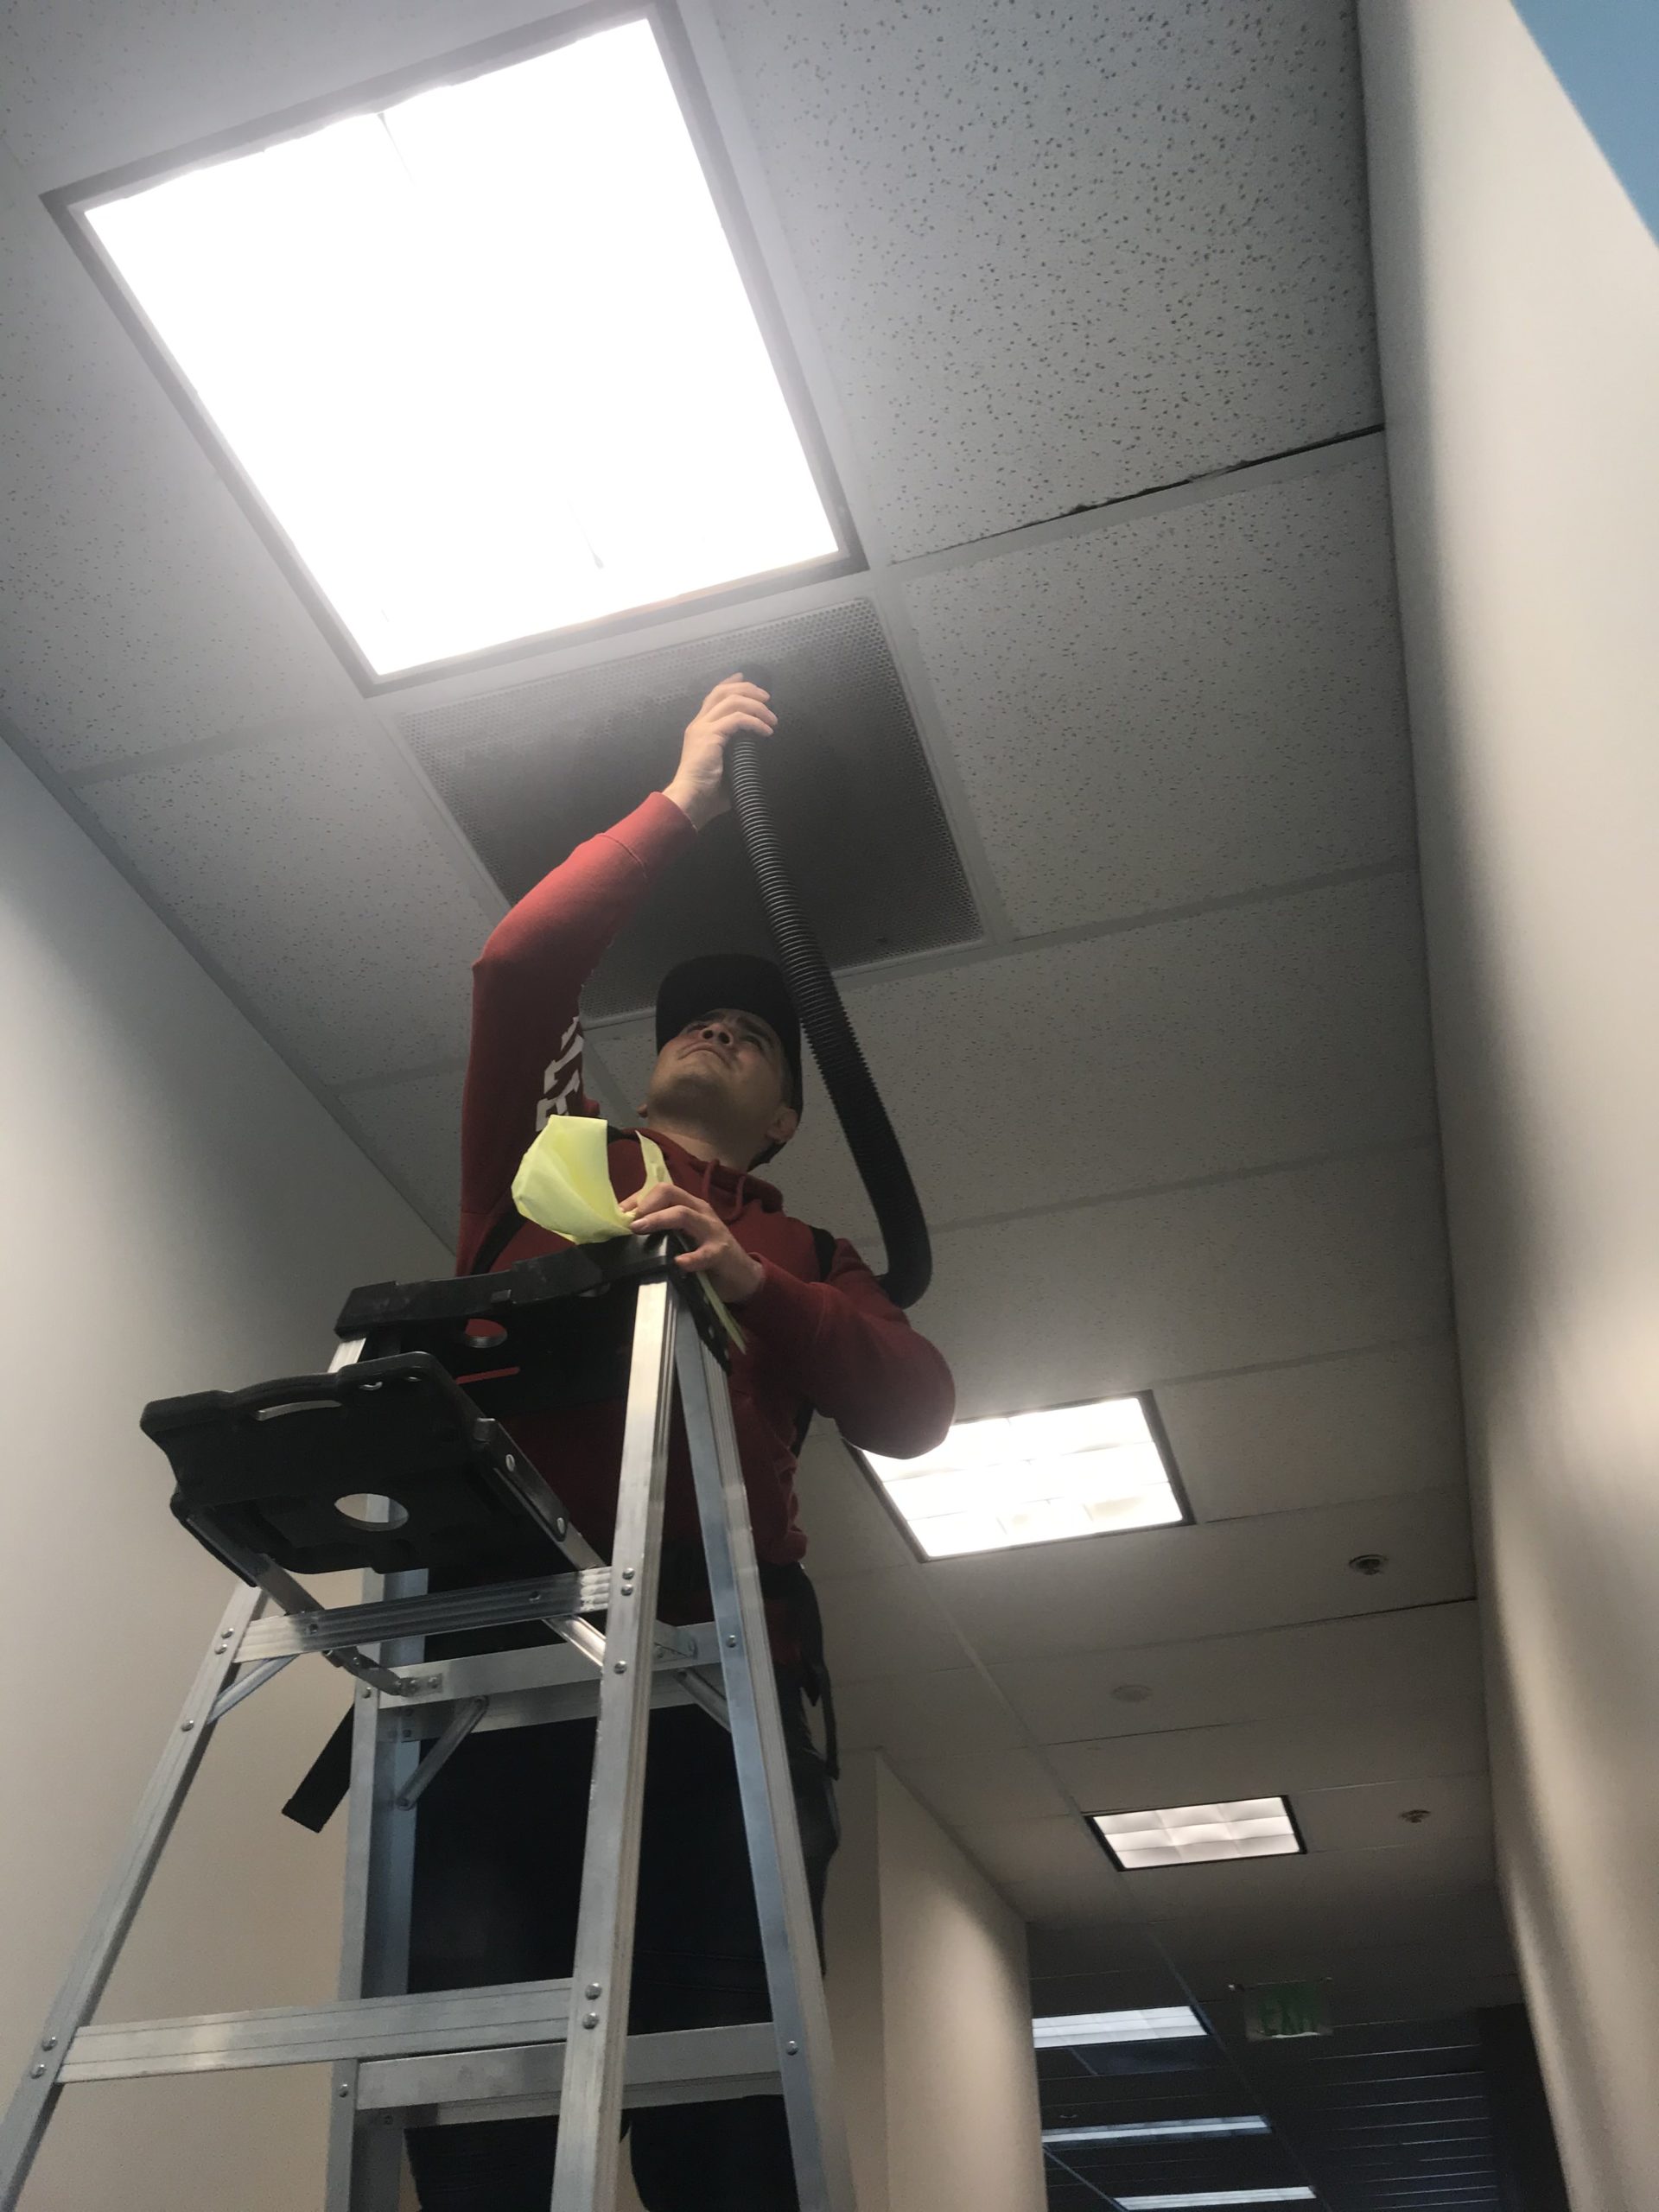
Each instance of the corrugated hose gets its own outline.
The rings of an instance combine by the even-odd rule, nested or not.
[[[734,811],[754,873],[772,940],[824,1084],[875,1214],[888,1262],[881,1286],[897,1306],[906,1308],[922,1297],[931,1278],[931,1254],[928,1230],[905,1157],[811,926],[802,912],[779,848],[755,739],[739,736],[728,747],[728,779]]]

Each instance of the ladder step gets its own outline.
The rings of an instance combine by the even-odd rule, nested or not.
[[[605,1609],[609,1600],[610,1574],[608,1567],[364,1605],[275,1615],[252,1623],[245,1632],[238,1653],[242,1660],[264,1659],[426,1634],[458,1633],[532,1618],[571,1619],[587,1611]]]
[[[73,2037],[59,2078],[66,2083],[347,2060],[393,2059],[457,2049],[562,2043],[569,2023],[570,1982],[563,1979],[296,2007],[200,2014],[162,2020],[82,2027]]]
[[[534,2044],[375,2061],[359,2070],[357,2107],[360,2114],[402,2115],[409,2125],[442,2125],[475,2120],[547,2116],[558,2112],[564,2052],[561,2045]],[[626,2044],[623,2105],[701,2102],[781,2092],[776,2033],[770,2021],[635,2036]]]

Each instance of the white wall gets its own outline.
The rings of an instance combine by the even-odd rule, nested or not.
[[[1584,2212],[1649,2212],[1659,2167],[1659,1799],[1653,1746],[1659,1707],[1659,251],[1506,0],[1361,0],[1383,370],[1409,674],[1459,1318],[1482,1553],[1502,1874],[1574,2203]]]
[[[0,1433],[0,1765],[7,1811],[0,1827],[0,2094],[26,2054],[228,1591],[228,1579],[171,1521],[168,1465],[135,1425],[148,1398],[318,1366],[341,1294],[358,1281],[447,1272],[448,1255],[39,785],[0,746],[0,1218],[5,1224],[0,1303],[9,1375]],[[331,1997],[336,1966],[340,1835],[315,1839],[277,1817],[280,1803],[347,1700],[333,1670],[301,1664],[223,1724],[103,2017]],[[327,2078],[304,2071],[68,2091],[24,2199],[25,2212],[288,2212],[320,2203]]]
[[[826,1926],[827,1988],[861,2212],[1043,2212],[1046,2201],[1024,1925],[882,1761],[869,1752],[849,1755],[841,1792],[844,1841],[832,1872]]]

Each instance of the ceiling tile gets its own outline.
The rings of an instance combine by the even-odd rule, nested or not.
[[[923,0],[716,0],[725,45],[882,524],[900,556],[949,544],[1352,429],[1376,418],[1357,51],[1350,15],[1316,0],[1266,0],[1223,11],[1188,0],[1148,10],[1116,0],[1065,0],[1035,12],[968,0],[944,10]]]
[[[980,1751],[968,1757],[911,1758],[896,1757],[891,1763],[903,1782],[944,1822],[953,1829],[1065,1815],[1069,1810],[1064,1797],[1035,1754],[1024,1748]]]
[[[1392,1930],[1387,1945],[1358,1953],[1332,1942],[1278,1942],[1240,1946],[1218,1959],[1196,1958],[1185,1969],[1198,1999],[1211,2014],[1243,2031],[1236,1986],[1298,1980],[1327,1980],[1333,2018],[1339,2026],[1406,2020],[1429,2020],[1521,2001],[1522,1994],[1508,1946],[1502,1941],[1453,1947],[1444,1941],[1412,1941],[1408,1933]]]
[[[1273,1919],[1239,1928],[1235,1935],[1166,1921],[1157,1927],[1159,1939],[1211,2016],[1239,2031],[1243,2026],[1237,1987],[1294,1981],[1325,1981],[1335,2021],[1357,2024],[1446,2013],[1510,1999],[1482,1993],[1494,1984],[1514,1983],[1514,1962],[1491,1885],[1485,1882],[1454,1889],[1437,1901],[1408,1896],[1395,1906],[1339,1907],[1300,1931]]]
[[[88,787],[85,802],[167,910],[191,934],[288,1048],[325,1082],[342,1083],[455,1057],[467,1048],[471,963],[496,918],[457,867],[454,853],[388,741],[379,734],[324,729],[289,743],[209,755],[134,772]]]
[[[1016,1911],[1029,1923],[1095,1930],[1104,1922],[1120,1966],[1156,1970],[1162,1963],[1158,1953],[1132,1916],[1133,1901],[1107,1887],[1114,1875],[1103,1853],[1096,1852],[1105,1874],[1081,1864],[1001,1881],[999,1886]],[[1179,1994],[1171,1992],[1165,2001],[1181,2002]]]
[[[1392,1934],[1428,1934],[1432,1916],[1454,1938],[1462,1928],[1469,1895],[1489,1890],[1492,1876],[1490,1842],[1482,1837],[1459,1836],[1446,1840],[1383,1849],[1357,1849],[1143,1869],[1126,1876],[1139,1910],[1154,1922],[1185,1923],[1179,1955],[1184,1960],[1249,1936],[1302,1930],[1306,1936],[1386,1942]],[[1356,1915],[1375,1916],[1368,1925]]]
[[[1201,1187],[1058,1211],[935,1236],[935,1284],[913,1319],[953,1363],[963,1415],[1022,1409],[1141,1389],[1173,1379],[1350,1350],[1444,1331],[1449,1314],[1437,1154],[1427,1146]]]
[[[1053,1745],[1047,1754],[1057,1773],[1085,1810],[1128,1809],[1243,1799],[1266,1794],[1297,1793],[1298,1806],[1325,1797],[1344,1798],[1350,1790],[1410,1791],[1430,1785],[1397,1783],[1393,1777],[1421,1771],[1457,1774],[1484,1767],[1487,1741],[1478,1686],[1462,1695],[1451,1691],[1434,1706],[1332,1714],[1273,1714],[1255,1719]],[[1400,1810],[1427,1801],[1408,1794],[1399,1797]],[[1384,1833],[1374,1840],[1399,1841],[1402,1838]]]
[[[1195,1869],[1154,1870],[1126,1878],[1179,1963],[1202,1974],[1215,1960],[1238,1960],[1244,1944],[1272,1942],[1284,1957],[1282,1975],[1269,1968],[1260,1979],[1296,1978],[1296,1954],[1361,1964],[1371,1977],[1387,1973],[1395,1949],[1428,1943],[1444,1950],[1447,1963],[1491,1971],[1509,1964],[1504,1916],[1484,1842],[1460,1840],[1438,1849],[1333,1853],[1250,1862],[1226,1862]],[[1217,1877],[1186,1891],[1191,1907],[1146,1903],[1168,1872],[1167,1896],[1175,1897],[1174,1875],[1189,1872]],[[1277,1885],[1263,1878],[1275,1870],[1289,1878]]]
[[[1077,1197],[1109,1194],[1433,1133],[1434,1116],[1416,880],[1404,874],[1288,897],[1259,906],[896,978],[850,982],[845,1001],[936,1227]],[[814,1082],[804,1128],[775,1165],[792,1211],[861,1234],[870,1210],[821,1086]],[[601,1032],[602,1046],[642,1097],[654,1050],[649,1032],[637,1026]],[[988,1143],[987,1095],[1008,1101]]]
[[[1294,1723],[1305,1717],[1320,1716],[1342,1724],[1381,1714],[1422,1711],[1439,1707],[1460,1713],[1479,1705],[1482,1681],[1479,1624],[1476,1604],[1468,1599],[1455,1603],[1374,1611],[1269,1628],[1256,1633],[1158,1642],[1136,1649],[1119,1643],[1093,1654],[1046,1659],[1021,1657],[995,1666],[995,1675],[1038,1742],[1087,1746],[1109,1736],[1160,1736],[1173,1741],[1172,1732],[1214,1729],[1224,1722]],[[1127,1703],[1112,1694],[1126,1684],[1147,1694]]]
[[[914,1555],[891,1513],[876,1493],[874,1484],[849,1455],[830,1421],[818,1418],[809,1433],[798,1466],[796,1482],[801,1522],[808,1535],[810,1568],[815,1577],[882,1568],[903,1570],[914,1566]]]
[[[1272,1627],[1286,1622],[1465,1599],[1473,1585],[1466,1497],[1460,1486],[1296,1513],[1089,1538],[931,1562],[925,1571],[931,1590],[953,1613],[983,1658],[992,1662]],[[1386,1573],[1371,1579],[1350,1570],[1351,1557],[1379,1552],[1389,1560]]]
[[[454,1236],[459,1216],[461,1072],[452,1071],[362,1087],[346,1093],[339,1103],[369,1154],[410,1197],[437,1233],[448,1240]]]
[[[1471,1770],[1403,1781],[1382,1780],[1343,1788],[1300,1791],[1295,1798],[1296,1816],[1310,1851],[1389,1848],[1416,1844],[1438,1847],[1452,1839],[1490,1839],[1492,1827],[1491,1790],[1485,1772]],[[1406,1814],[1424,1811],[1429,1817],[1420,1821],[1407,1821]]]
[[[1395,861],[1413,851],[1411,784],[1382,450],[1374,439],[1333,467],[1286,480],[1248,482],[1216,496],[1149,513],[1129,510],[1090,531],[915,577],[906,587],[912,615],[979,829],[1016,928],[1030,933],[1197,902],[1363,864]]]
[[[1033,1980],[1033,2012],[1039,2014],[1166,2005],[1190,2000],[1166,1966],[1150,1954],[1147,1941],[1134,1926],[1062,1929],[1038,1921],[1028,1929],[1027,1947]]]
[[[842,1681],[837,1653],[831,1655],[831,1667],[837,1678],[836,1710],[841,1742],[847,1750],[880,1748],[899,1759],[976,1756],[984,1751],[1019,1747],[1026,1740],[1020,1723],[983,1676],[972,1668],[905,1674],[867,1680]]]
[[[1438,1343],[1389,1348],[1208,1382],[1166,1386],[1157,1393],[1157,1404],[1186,1490],[1198,1516],[1210,1519],[1440,1486],[1462,1478],[1462,1421],[1455,1350],[1449,1338]]]
[[[0,373],[0,467],[7,484],[7,528],[0,554],[0,698],[11,721],[52,768],[71,775],[104,761],[204,739],[267,734],[364,711],[352,684],[64,239],[10,164],[0,162],[0,285],[7,302],[8,347]]]
[[[930,1599],[917,1565],[904,1569],[815,1576],[823,1618],[830,1669],[837,1685],[907,1673],[943,1672],[961,1669],[966,1656],[960,1639]]]
[[[142,17],[125,18],[118,37],[99,0],[60,0],[52,8],[11,12],[0,46],[0,129],[18,157],[53,185],[252,121],[524,22],[537,22],[548,11],[517,0],[474,0],[459,22],[452,0],[373,0],[343,10],[331,0],[292,0],[278,11],[251,0],[222,0],[206,14],[186,0],[145,0]]]
[[[1059,1816],[991,1823],[966,1823],[959,1829],[960,1840],[991,1879],[1001,1884],[1039,1884],[1049,1880],[1066,1882],[1090,1892],[1100,1918],[1120,1917],[1128,1904],[1128,1891],[1122,1879],[1081,1821],[1072,1813]]]

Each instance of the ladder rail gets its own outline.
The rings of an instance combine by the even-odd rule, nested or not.
[[[416,1831],[414,1809],[398,1802],[416,1772],[422,1745],[387,1723],[384,1700],[366,1681],[358,1685],[354,1703],[339,1996],[342,2002],[402,1994],[407,1988]],[[346,2056],[334,2065],[325,2190],[326,2212],[396,2212],[401,2183],[402,2144],[394,2131],[359,2126],[356,2117],[359,2060]],[[425,1599],[427,1574],[418,1570],[385,1578],[365,1574],[365,1592],[385,1599],[391,1619],[401,1625],[411,1618],[406,1609]],[[376,1659],[385,1668],[417,1665],[424,1651],[423,1633],[406,1633],[375,1644]]]
[[[767,1978],[772,2020],[802,2212],[855,2212],[850,2158],[836,2089],[830,2031],[790,1768],[743,1478],[724,1374],[707,1346],[687,1332],[681,1340],[677,1375],[703,1539],[706,1567],[721,1644],[726,1694]]]
[[[572,1977],[573,2013],[562,2080],[562,2109],[551,2202],[554,2212],[609,2212],[615,2198],[652,1668],[652,1664],[677,1342],[682,1337],[683,1294],[667,1280],[641,1286],[637,1299],[605,1642]]]
[[[91,1918],[38,2039],[38,2045],[0,2127],[0,2212],[14,2212],[32,2162],[60,2094],[64,2063],[73,2041],[95,2012],[212,1734],[213,1710],[238,1667],[240,1637],[265,1598],[257,1587],[236,1586],[138,1807],[122,1852]]]

